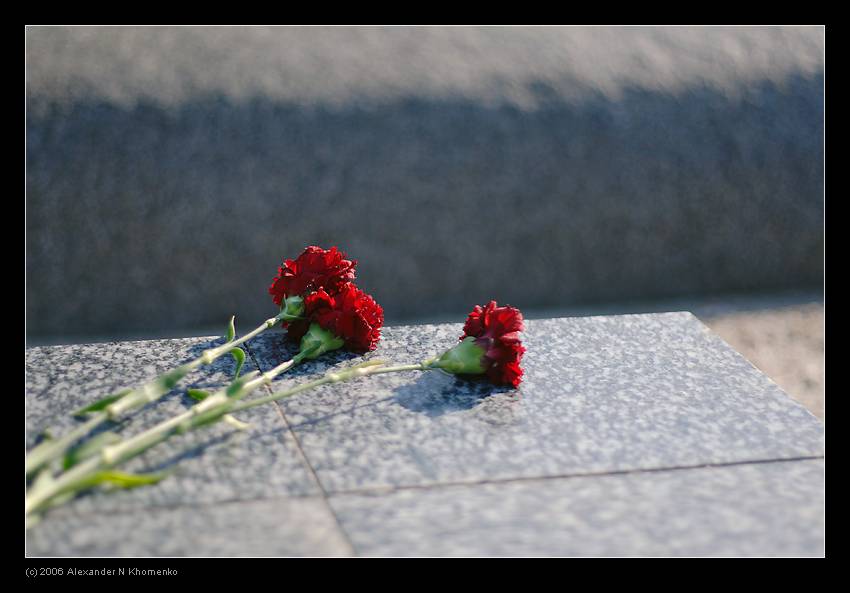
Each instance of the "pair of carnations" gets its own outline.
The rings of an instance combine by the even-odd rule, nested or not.
[[[371,351],[377,347],[384,318],[382,308],[373,298],[355,285],[356,263],[335,247],[327,250],[311,245],[298,258],[286,260],[269,289],[274,301],[285,315],[284,325],[291,340],[300,341],[300,349],[305,358],[314,358],[328,351],[341,348],[360,353]],[[456,375],[485,377],[494,384],[518,386],[523,373],[520,363],[524,350],[518,333],[523,330],[523,320],[519,309],[507,306],[499,307],[494,300],[484,307],[478,305],[469,313],[459,344],[424,364],[429,368],[437,368]]]
[[[285,261],[269,290],[281,312],[246,334],[236,339],[233,318],[224,343],[204,351],[201,355],[139,386],[130,387],[105,397],[74,413],[85,421],[61,436],[45,438],[26,455],[27,494],[26,499],[27,525],[31,525],[45,510],[96,486],[131,488],[159,482],[166,474],[128,474],[115,469],[169,438],[224,420],[239,428],[247,427],[233,415],[323,385],[375,374],[439,369],[463,377],[483,377],[496,384],[518,386],[523,373],[519,363],[525,350],[518,337],[524,326],[520,311],[511,307],[498,307],[493,300],[486,307],[476,306],[468,316],[460,342],[437,357],[415,364],[386,366],[383,361],[370,360],[342,369],[333,369],[317,379],[260,397],[247,397],[299,363],[340,348],[363,354],[377,348],[384,319],[382,307],[354,284],[356,263],[336,248],[308,247],[297,259]],[[103,429],[105,425],[117,424],[134,411],[165,397],[186,375],[228,353],[236,357],[236,380],[215,394],[192,389],[186,393],[198,402],[189,409],[136,434],[126,435]],[[280,322],[286,327],[289,338],[300,342],[299,354],[263,373],[255,370],[238,377],[246,353],[239,346]]]

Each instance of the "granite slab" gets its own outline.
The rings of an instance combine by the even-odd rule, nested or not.
[[[331,505],[358,552],[365,555],[430,556],[823,556],[824,552],[824,469],[822,460],[749,464],[721,467],[526,481],[507,483],[406,489],[382,494],[351,494],[331,496]]]
[[[261,407],[239,414],[239,419],[251,425],[247,430],[239,431],[224,423],[169,440],[121,467],[129,471],[171,470],[173,475],[156,485],[115,494],[95,492],[84,496],[53,512],[62,514],[130,510],[164,505],[209,503],[280,496],[317,494],[319,489],[280,414],[272,407]],[[175,366],[197,356],[206,348],[220,342],[221,338],[179,339],[41,347],[26,349],[26,445],[30,448],[41,430],[49,426],[60,435],[76,422],[69,413],[123,387],[138,385]],[[122,433],[132,434],[185,410],[194,403],[184,392],[191,387],[213,391],[229,384],[234,368],[233,358],[226,356],[196,371],[162,399],[134,414],[117,428]],[[242,372],[256,368],[249,357]]]
[[[484,383],[464,381],[437,371],[377,376],[364,380],[328,386],[279,403],[326,492],[389,487],[541,477],[751,461],[816,457],[823,454],[823,425],[689,313],[675,313],[535,320],[527,322],[524,382],[518,390],[494,388]],[[368,355],[403,364],[423,360],[455,344],[462,330],[459,324],[388,327],[377,351]],[[256,362],[265,371],[295,352],[282,334],[266,334],[249,343]],[[305,365],[275,383],[277,390],[358,358],[348,354],[336,354]]]
[[[352,553],[350,546],[337,524],[324,499],[313,497],[288,497],[257,501],[251,501],[127,512],[119,514],[106,513],[84,517],[76,516],[51,517],[27,532],[26,551],[29,556],[158,556],[346,556]]]
[[[525,380],[518,391],[432,372],[383,375],[322,388],[239,415],[252,428],[240,433],[222,424],[169,441],[126,465],[127,471],[172,468],[176,474],[155,486],[117,493],[93,493],[52,511],[26,533],[29,556],[549,555],[823,555],[823,424],[688,313],[529,320],[526,334]],[[31,446],[38,430],[51,425],[60,433],[74,422],[67,413],[126,384],[137,384],[193,356],[221,339],[192,338],[31,348],[26,350],[26,446]],[[461,324],[387,327],[378,350],[367,355],[405,364],[427,358],[456,343]],[[224,357],[190,376],[185,384],[117,428],[131,432],[190,406],[185,387],[216,389],[230,382],[234,362]],[[270,332],[250,341],[246,369],[267,370],[296,351],[281,332]],[[294,369],[273,383],[274,390],[300,383],[333,367],[358,362],[361,357],[339,351]]]

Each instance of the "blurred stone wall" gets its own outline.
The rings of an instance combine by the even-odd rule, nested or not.
[[[29,27],[26,34],[27,90],[26,306],[29,335],[86,334],[168,330],[221,324],[233,312],[246,324],[275,313],[266,291],[282,257],[294,257],[306,244],[338,245],[358,260],[361,284],[384,305],[389,321],[453,311],[462,316],[473,303],[493,298],[529,309],[589,302],[815,286],[823,279],[823,28],[67,28]]]

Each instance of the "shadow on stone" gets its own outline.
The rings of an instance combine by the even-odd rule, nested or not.
[[[319,424],[338,416],[350,414],[356,410],[371,407],[394,399],[394,396],[389,396],[366,404],[353,406],[339,412],[323,416],[313,419],[306,420],[300,423],[291,425],[290,427],[293,431],[313,425]]]
[[[168,471],[180,472],[181,463],[187,460],[200,457],[211,447],[216,445],[226,443],[241,431],[234,429],[222,434],[206,439],[200,443],[190,445],[185,447],[184,449],[165,459],[149,466],[148,470],[153,472]]]
[[[401,386],[395,392],[394,400],[406,409],[432,417],[436,417],[455,412],[473,409],[493,395],[513,392],[514,390],[508,387],[495,386],[483,380],[457,378],[439,371],[425,372],[422,377],[415,382]]]
[[[188,360],[192,360],[202,355],[207,350],[218,346],[224,344],[224,336],[216,339],[208,341],[195,343],[188,349]]]

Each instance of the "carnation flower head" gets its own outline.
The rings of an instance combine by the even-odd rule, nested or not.
[[[520,384],[523,373],[520,363],[525,350],[520,341],[519,332],[524,329],[522,314],[518,309],[509,306],[499,307],[494,300],[484,307],[476,305],[467,318],[460,344],[446,352],[432,364],[451,373],[472,375],[483,374],[493,383],[499,385],[509,385],[516,387]]]
[[[470,313],[464,327],[464,333],[461,340],[471,337],[475,339],[475,344],[484,350],[483,364],[487,377],[496,384],[508,384],[515,387],[519,385],[523,372],[520,363],[525,350],[521,343],[519,334],[524,328],[523,318],[519,309],[508,306],[498,307],[496,301],[490,301],[484,308],[477,304]]]
[[[288,297],[306,297],[309,293],[322,289],[334,296],[341,288],[355,279],[356,260],[348,260],[346,254],[335,247],[326,250],[316,246],[309,246],[295,260],[289,259],[285,260],[269,289],[276,305],[281,306]]]
[[[316,324],[342,340],[345,348],[350,351],[363,353],[375,349],[380,338],[380,332],[384,319],[383,310],[372,297],[349,282],[342,287],[334,296],[322,288],[310,294],[304,300],[304,319],[288,323],[288,337],[299,342],[310,329],[311,324]]]

